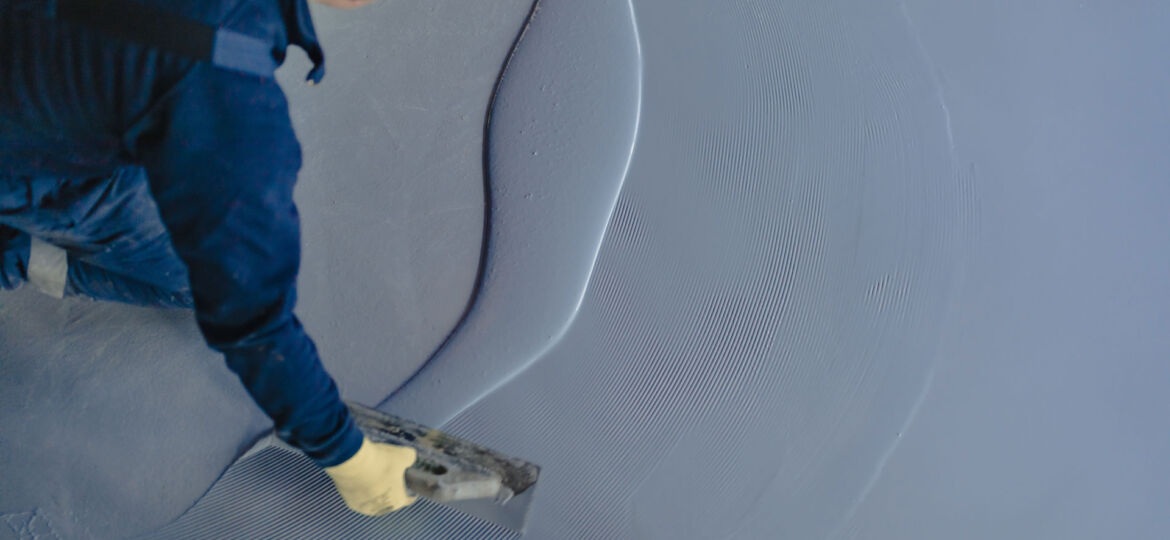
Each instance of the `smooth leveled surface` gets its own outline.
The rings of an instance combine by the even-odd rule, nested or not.
[[[10,539],[3,523],[21,515],[36,516],[37,531],[63,538],[116,538],[158,527],[179,515],[204,493],[226,467],[270,424],[221,361],[204,346],[192,317],[187,312],[152,310],[73,299],[55,300],[28,287],[0,295],[0,517],[0,538]]]
[[[356,11],[313,9],[327,55],[327,81],[316,88],[302,83],[308,64],[300,54],[277,74],[288,95],[295,127],[306,152],[297,195],[304,225],[304,246],[297,315],[301,317],[348,400],[375,405],[412,375],[446,338],[465,311],[472,296],[481,255],[485,199],[483,156],[485,115],[502,66],[531,7],[530,0],[511,0],[470,5],[448,1],[415,3],[384,1]]]

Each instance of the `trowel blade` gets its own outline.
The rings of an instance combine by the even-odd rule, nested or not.
[[[478,499],[455,501],[444,503],[448,507],[495,524],[520,534],[525,532],[527,525],[530,508],[534,498],[535,485],[524,493],[513,497],[506,502],[502,504],[490,499]]]

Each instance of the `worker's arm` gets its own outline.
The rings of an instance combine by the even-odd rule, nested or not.
[[[177,252],[187,266],[199,326],[210,346],[221,352],[256,402],[273,419],[278,435],[330,471],[344,499],[356,510],[371,514],[395,509],[410,502],[405,493],[403,471],[413,463],[413,453],[362,450],[364,439],[350,417],[332,378],[324,371],[312,342],[293,313],[300,253],[299,222],[292,191],[301,163],[301,150],[293,132],[284,96],[276,81],[199,64],[128,134],[128,145],[146,167],[153,194]],[[385,500],[386,504],[368,503],[371,498]]]

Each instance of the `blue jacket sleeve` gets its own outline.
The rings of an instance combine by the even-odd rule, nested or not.
[[[323,370],[314,345],[293,313],[300,254],[299,222],[292,192],[301,163],[301,152],[290,122],[285,96],[275,81],[199,64],[161,100],[128,137],[127,146],[146,167],[152,192],[179,255],[188,268],[198,323],[208,344],[224,354],[228,366],[235,372],[258,405],[273,419],[278,435],[323,466],[332,466],[351,457],[361,444],[361,434],[350,417],[332,378]]]

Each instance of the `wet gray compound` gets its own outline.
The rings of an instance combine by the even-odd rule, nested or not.
[[[961,5],[955,2],[542,1],[504,73],[486,135],[486,191],[451,189],[455,208],[489,201],[486,214],[451,210],[467,222],[442,241],[396,244],[430,247],[452,286],[425,324],[408,322],[410,302],[386,322],[379,360],[362,338],[376,326],[360,296],[443,281],[423,266],[401,276],[365,277],[363,292],[347,290],[329,276],[382,266],[375,241],[327,242],[307,246],[304,314],[345,390],[400,414],[542,465],[529,538],[1161,538],[1169,535],[1170,403],[1163,398],[1170,375],[1170,182],[1170,73],[1162,68],[1170,11],[1155,2]],[[201,359],[184,317],[119,307],[95,317],[77,304],[53,304],[25,292],[0,297],[2,408],[0,510],[21,527],[76,523],[87,531],[145,533],[205,495],[181,520],[146,537],[507,538],[509,533],[427,503],[381,519],[346,514],[324,477],[301,457],[278,447],[258,448],[212,485],[216,474],[263,426],[254,417],[228,419],[242,393],[212,359],[182,364],[187,382],[177,404],[219,395],[207,415],[184,415],[155,398],[151,433],[184,458],[165,475],[77,485],[77,478],[119,478],[136,470],[91,457],[128,451],[110,438],[74,448],[40,434],[49,419],[72,427],[111,424],[127,437],[146,429],[135,415],[103,416],[102,400],[132,403],[132,389],[112,398],[106,385],[85,382],[105,372],[81,346],[149,365],[165,346]],[[329,200],[323,186],[303,190],[309,244],[397,215],[373,212],[379,201],[414,197],[409,186],[370,196],[358,186],[382,177],[354,164],[352,190]],[[393,130],[410,133],[409,116],[436,105],[372,92],[355,77],[334,88],[338,95],[361,95],[402,118],[371,127],[360,145],[397,144]],[[312,153],[347,139],[341,124],[307,138],[306,185],[345,166]],[[184,453],[178,430],[188,424],[226,430],[210,451]],[[358,52],[359,33],[338,17],[320,20],[343,45]],[[68,377],[30,360],[40,353],[76,359]],[[453,10],[426,34],[474,27]],[[384,359],[395,338],[412,344],[409,363]],[[58,410],[49,404],[79,395],[95,405]],[[103,506],[69,498],[105,486]],[[506,39],[514,40],[528,5],[518,8]],[[421,337],[397,337],[411,324],[434,330]],[[145,493],[161,502],[121,507]],[[363,117],[337,100],[339,118]],[[151,332],[113,331],[125,322]],[[67,456],[93,465],[59,466]],[[399,200],[401,212],[428,213]],[[487,216],[482,236],[470,223]]]

